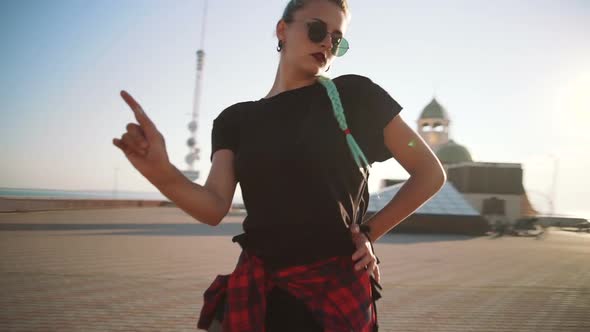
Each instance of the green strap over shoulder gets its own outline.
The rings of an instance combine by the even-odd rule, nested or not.
[[[329,78],[324,76],[319,76],[318,80],[325,88],[331,101],[334,114],[341,130],[345,133],[348,146],[355,161],[359,168],[369,169],[370,165],[361,149],[352,135],[348,127],[343,108],[337,88],[333,81]]]

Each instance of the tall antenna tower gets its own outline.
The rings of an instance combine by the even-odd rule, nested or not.
[[[187,165],[187,169],[182,172],[186,177],[192,181],[199,179],[199,171],[194,169],[194,163],[200,160],[200,149],[197,143],[197,132],[198,124],[197,120],[201,98],[201,91],[204,60],[205,56],[204,47],[207,12],[207,0],[204,0],[204,7],[202,24],[200,49],[196,53],[197,57],[196,76],[196,80],[194,93],[192,119],[188,124],[188,129],[190,133],[190,137],[187,141],[187,144],[189,151],[185,158]]]

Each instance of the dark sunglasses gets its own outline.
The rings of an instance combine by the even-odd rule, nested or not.
[[[313,42],[318,43],[324,40],[328,34],[328,30],[327,25],[325,22],[318,20],[307,22],[308,31],[308,35],[309,39]],[[331,36],[332,46],[331,53],[338,57],[343,56],[347,52],[349,48],[349,44],[347,40],[343,38],[341,34],[337,33],[332,33]]]

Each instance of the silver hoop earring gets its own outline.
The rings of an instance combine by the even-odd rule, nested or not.
[[[280,40],[278,41],[277,52],[279,52],[283,49],[283,45],[284,45],[282,41]]]

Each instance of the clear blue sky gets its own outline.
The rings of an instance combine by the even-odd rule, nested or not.
[[[553,168],[553,156],[559,159],[556,211],[590,217],[588,202],[590,195],[590,154],[586,153],[590,144],[590,1],[553,1],[399,0],[351,0],[352,20],[347,36],[352,49],[330,68],[332,78],[350,72],[368,76],[387,90],[404,108],[401,116],[414,127],[420,112],[434,95],[450,113],[452,138],[468,147],[476,161],[523,163],[526,186],[538,207],[546,212]],[[0,36],[2,41],[0,87],[0,187],[112,190],[115,170],[118,166],[118,190],[156,191],[128,162],[120,151],[111,144],[112,138],[119,137],[134,118],[118,92],[125,88],[142,104],[166,138],[170,158],[177,167],[183,168],[195,80],[195,51],[199,48],[203,0],[0,1]],[[274,27],[287,1],[244,1],[210,0],[205,49],[207,53],[198,138],[203,157],[198,167],[206,178],[209,168],[211,122],[222,109],[236,102],[261,98],[270,90],[278,61]],[[380,177],[403,178],[407,175],[394,159],[375,165],[370,188],[375,191]]]

